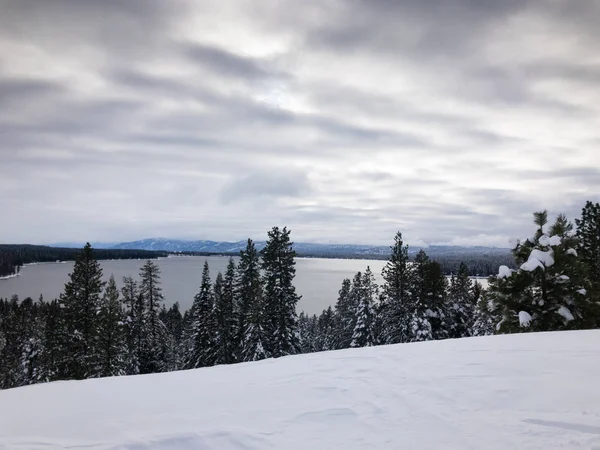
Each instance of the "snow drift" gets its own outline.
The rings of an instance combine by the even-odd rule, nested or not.
[[[496,336],[357,349],[287,357],[275,360],[161,374],[45,384],[0,391],[0,449],[39,449],[197,449],[399,449],[503,449],[597,448],[600,444],[600,391],[598,387],[600,330]]]

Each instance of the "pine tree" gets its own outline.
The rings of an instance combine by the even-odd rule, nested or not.
[[[275,226],[268,234],[268,239],[262,253],[262,268],[264,272],[264,323],[268,338],[268,346],[267,350],[271,356],[277,357],[297,353],[299,349],[297,337],[297,320],[296,307],[300,297],[296,293],[293,283],[295,275],[295,259],[296,254],[293,248],[293,244],[290,240],[290,231],[285,227],[281,230]]]
[[[351,343],[356,319],[355,312],[358,305],[354,301],[355,298],[351,296],[352,283],[350,279],[344,279],[339,293],[338,299],[335,306],[334,321],[334,326],[335,332],[333,338],[333,344],[335,349],[340,349],[349,348]]]
[[[70,275],[70,281],[65,285],[64,292],[59,299],[63,309],[65,326],[64,341],[62,347],[64,351],[64,360],[62,365],[60,377],[67,379],[84,379],[90,376],[97,364],[98,357],[97,342],[97,326],[96,317],[104,284],[102,280],[102,270],[94,255],[91,245],[87,243],[78,257],[74,265],[73,271]]]
[[[600,314],[597,309],[600,302],[600,203],[593,203],[588,201],[582,211],[581,218],[575,220],[577,227],[578,246],[574,253],[579,253],[583,264],[585,288],[593,305],[593,310],[590,314],[587,324],[591,326],[600,327]]]
[[[379,315],[381,323],[382,333],[381,339],[382,343],[391,344],[405,342],[409,341],[409,332],[411,328],[409,313],[407,309],[407,305],[410,297],[411,272],[409,267],[408,246],[403,245],[402,235],[399,231],[395,237],[394,245],[391,248],[391,256],[382,273],[384,281],[382,292],[381,304],[379,310]]]
[[[324,310],[317,320],[317,333],[315,345],[315,351],[327,351],[335,349],[335,318],[333,309],[329,306],[326,310]]]
[[[411,294],[408,308],[411,322],[409,341],[436,339],[444,339],[448,337],[449,330],[447,305],[445,299],[447,288],[447,281],[438,263],[430,260],[422,249],[415,258],[414,264],[411,269]]]
[[[462,262],[457,273],[451,276],[448,300],[449,302],[448,316],[449,328],[449,337],[454,338],[459,338],[471,336],[473,326],[475,318],[475,308],[476,304],[475,295],[473,291],[473,283],[469,276],[467,266]]]
[[[238,319],[237,338],[239,352],[238,361],[246,361],[263,359],[269,356],[266,349],[266,338],[264,327],[263,305],[259,255],[251,239],[248,240],[246,249],[240,252],[240,260],[237,270],[235,294],[236,298],[236,315]]]
[[[214,364],[217,356],[216,339],[216,322],[214,314],[214,299],[212,289],[208,262],[205,261],[200,289],[195,297],[191,312],[192,316],[191,323],[191,341],[190,346],[191,352],[186,358],[186,368],[196,368],[210,366]]]
[[[63,335],[65,326],[62,319],[62,312],[60,304],[57,299],[45,304],[43,313],[45,325],[44,330],[44,335],[43,352],[41,364],[40,381],[45,382],[58,380],[60,375],[60,363],[64,353],[61,346],[65,339]]]
[[[166,372],[173,371],[179,369],[181,365],[180,354],[179,355],[180,340],[177,338],[178,334],[178,327],[177,320],[181,322],[182,318],[177,301],[168,311],[163,303],[159,316],[159,320],[165,325],[165,338],[162,344],[160,352],[161,356],[161,360],[163,365],[162,370]]]
[[[123,307],[125,316],[125,330],[128,353],[126,374],[131,375],[140,374],[140,369],[139,365],[143,349],[143,334],[145,319],[145,308],[143,296],[140,295],[137,282],[131,277],[123,277],[123,286],[121,290]]]
[[[163,344],[166,337],[166,329],[159,317],[161,305],[164,300],[160,283],[160,268],[153,262],[149,259],[141,269],[140,274],[139,295],[139,299],[143,304],[144,312],[142,333],[141,352],[139,360],[139,369],[141,374],[160,372],[164,370],[163,351]]]
[[[235,362],[235,353],[236,349],[235,344],[236,320],[234,313],[234,294],[235,272],[235,265],[232,258],[230,258],[227,269],[225,279],[219,271],[213,288],[215,303],[215,313],[217,325],[216,345],[217,349],[216,364],[230,364]]]
[[[105,377],[112,376],[125,375],[128,361],[128,350],[124,325],[125,317],[119,298],[119,292],[114,278],[112,274],[106,287],[100,306],[97,318],[98,326],[98,341],[97,345],[99,356],[96,372],[93,376]]]
[[[547,331],[588,327],[590,315],[595,307],[583,287],[582,266],[575,250],[576,240],[572,232],[572,227],[561,214],[549,231],[550,235],[546,234],[544,228],[547,224],[547,212],[534,213],[534,221],[537,226],[536,234],[523,243],[519,242],[513,250],[519,268],[515,273],[502,269],[497,277],[492,277],[489,289],[489,299],[493,305],[501,305],[502,318],[497,327],[497,332]]]
[[[373,275],[368,266],[359,283],[357,279],[353,284],[353,290],[357,289],[359,293],[357,303],[355,326],[353,332],[352,341],[349,347],[364,347],[374,345],[375,340],[374,331],[374,301],[377,296],[378,288]]]

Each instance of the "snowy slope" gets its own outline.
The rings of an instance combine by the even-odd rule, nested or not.
[[[588,331],[497,336],[338,351],[174,373],[73,382],[61,382],[0,391],[0,449],[160,449],[245,449],[503,449],[600,448],[600,331]]]

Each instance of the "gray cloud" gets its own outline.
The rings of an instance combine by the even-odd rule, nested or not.
[[[239,3],[178,0],[77,1],[73,0],[4,0],[0,22],[0,209],[4,214],[0,234],[5,241],[127,240],[157,235],[191,238],[234,239],[262,236],[273,224],[290,225],[296,241],[388,243],[398,228],[412,242],[497,243],[529,233],[531,211],[542,208],[575,216],[587,198],[597,201],[600,180],[598,148],[600,111],[597,19],[600,6],[592,0],[574,2],[438,0],[432,2],[373,0]]]

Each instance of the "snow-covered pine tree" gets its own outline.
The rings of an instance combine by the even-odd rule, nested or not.
[[[354,298],[351,295],[352,283],[350,279],[344,279],[341,287],[335,307],[334,318],[334,329],[333,344],[335,349],[340,349],[349,348],[351,343],[356,319],[355,313],[357,304],[353,302]]]
[[[476,303],[473,290],[473,283],[469,276],[468,268],[464,263],[460,263],[458,272],[451,277],[448,298],[448,313],[449,337],[454,338],[459,338],[471,336],[472,331],[475,318],[475,311]]]
[[[513,272],[502,266],[497,277],[493,277],[488,290],[491,303],[502,307],[502,319],[497,325],[497,332],[546,331],[584,327],[587,320],[586,313],[593,308],[581,277],[581,264],[575,248],[577,243],[572,232],[572,227],[563,215],[559,216],[547,235],[545,229],[547,222],[547,211],[534,213],[534,221],[537,226],[535,235],[523,242],[518,242],[513,251],[519,269]]]
[[[205,261],[202,274],[201,285],[199,291],[195,296],[193,305],[191,310],[192,314],[191,323],[190,345],[191,353],[186,356],[185,368],[196,368],[214,365],[217,354],[216,339],[217,329],[217,325],[215,317],[213,292],[211,282],[208,262]]]
[[[249,319],[251,315],[256,327],[256,320],[262,319],[262,311],[256,311],[262,307],[262,289],[260,271],[260,262],[258,253],[252,240],[248,238],[246,249],[240,252],[240,261],[237,268],[235,287],[235,313],[238,321],[236,346],[238,351],[237,360],[244,361],[244,348],[247,342],[246,335],[248,329]]]
[[[44,323],[45,321],[44,334],[43,354],[41,360],[41,366],[40,381],[45,382],[59,380],[59,371],[63,353],[61,345],[64,341],[63,335],[65,326],[62,319],[62,311],[59,301],[56,299],[45,304],[43,309]]]
[[[21,304],[19,308],[20,326],[20,338],[18,344],[19,351],[18,374],[15,386],[22,386],[36,383],[41,381],[41,376],[42,358],[44,351],[44,331],[45,323],[42,316],[40,304],[36,303],[30,298],[26,298]]]
[[[576,219],[577,230],[578,246],[575,252],[579,254],[584,265],[584,288],[588,291],[590,300],[597,306],[600,302],[600,203],[594,203],[588,201],[582,211],[580,219]],[[600,327],[600,313],[595,305],[594,311],[589,315],[594,317],[589,317],[589,325],[597,327]]]
[[[360,280],[355,280],[353,284],[353,292],[356,288],[358,292],[357,306],[355,314],[356,318],[350,347],[365,347],[374,345],[375,340],[374,333],[374,301],[378,294],[378,287],[369,266]]]
[[[217,349],[215,364],[230,364],[235,362],[235,327],[234,304],[233,289],[235,265],[230,257],[228,268],[227,281],[219,271],[215,281],[213,288],[215,307],[215,314],[217,330],[216,335],[216,351]]]
[[[181,314],[179,311],[179,306],[177,301],[168,311],[163,303],[159,316],[160,321],[165,325],[165,337],[160,351],[161,355],[160,358],[162,362],[163,366],[162,370],[166,372],[174,371],[179,369],[181,365],[179,350],[180,342],[176,337],[178,333],[177,326],[177,319],[182,320]],[[178,313],[180,317],[176,317]]]
[[[496,331],[497,324],[501,321],[502,315],[500,304],[495,299],[495,295],[486,291],[479,299],[476,304],[473,326],[472,325],[471,336],[480,336],[493,335]],[[491,287],[493,285],[497,282],[497,277],[492,277],[489,282]]]
[[[222,320],[220,327],[220,340],[223,351],[223,359],[227,364],[235,362],[238,351],[237,329],[239,321],[236,312],[236,266],[233,258],[229,258],[228,263],[223,280],[222,296],[221,300]]]
[[[126,372],[129,375],[139,374],[141,370],[139,366],[143,348],[143,334],[145,319],[145,306],[143,296],[140,295],[137,282],[131,277],[123,277],[123,286],[121,290],[123,307],[125,316],[125,330],[128,352],[128,360]]]
[[[264,326],[268,338],[266,351],[272,356],[276,357],[298,353],[299,349],[297,334],[297,319],[296,306],[300,298],[297,294],[293,282],[295,275],[295,253],[290,237],[290,231],[285,226],[281,231],[277,226],[268,232],[268,238],[265,246],[261,252],[263,276]]]
[[[378,320],[381,324],[382,331],[381,336],[381,343],[391,344],[409,341],[409,323],[410,319],[407,306],[410,297],[411,271],[409,266],[408,247],[403,244],[402,235],[399,231],[394,238],[394,244],[391,248],[390,258],[382,272],[384,283],[382,287],[382,293],[378,315]]]
[[[64,340],[62,347],[64,351],[60,377],[64,379],[84,379],[89,377],[96,366],[98,357],[98,352],[96,347],[97,339],[97,323],[96,318],[104,285],[102,281],[102,269],[95,257],[91,246],[88,242],[78,256],[72,272],[69,276],[71,280],[65,285],[64,292],[60,297],[60,302],[62,306],[65,326]]]
[[[122,308],[119,297],[119,292],[114,277],[112,274],[105,288],[104,295],[101,300],[97,317],[98,327],[97,343],[98,353],[98,361],[95,373],[91,374],[92,377],[103,377],[125,375],[128,361],[128,352],[125,328],[125,315]]]
[[[335,349],[334,343],[335,341],[335,318],[334,311],[330,305],[326,310],[324,310],[317,320],[317,333],[315,345],[315,351],[327,351]]]
[[[270,356],[265,349],[265,344],[267,340],[263,325],[266,321],[263,317],[264,309],[261,291],[258,291],[250,306],[249,312],[245,321],[246,327],[242,344],[242,350],[241,361],[256,361],[264,359]]]
[[[141,374],[160,372],[164,370],[164,364],[162,359],[162,355],[163,344],[166,337],[166,329],[159,317],[160,308],[164,299],[161,286],[160,277],[160,268],[152,260],[148,260],[140,270],[139,298],[143,303],[144,311],[142,333],[141,351],[139,361],[139,369]]]

